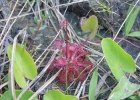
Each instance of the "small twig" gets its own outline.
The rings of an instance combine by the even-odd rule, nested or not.
[[[20,11],[17,16],[11,24],[4,36],[0,43],[0,45],[2,48],[3,46],[1,46],[2,45],[3,45],[3,43],[6,37],[8,36],[9,32],[14,24],[17,20],[19,16],[23,10],[27,3],[27,0],[24,5]],[[13,17],[9,17],[7,20],[7,21],[11,19]],[[5,32],[4,29],[3,32]],[[14,7],[13,10],[15,9]],[[18,3],[18,0],[17,1]],[[16,5],[15,4],[15,6],[16,6]],[[2,33],[1,34],[2,36]]]
[[[69,61],[67,59],[68,59],[68,21],[65,19],[61,21],[63,22],[60,23],[60,31],[65,25],[66,29],[65,27],[66,33],[65,32],[66,36],[66,41],[65,39],[66,43],[66,60],[68,61],[69,64]],[[68,95],[68,87],[67,89],[68,85],[68,80],[67,82],[68,78],[68,73],[67,75],[68,71],[68,65],[66,65],[66,92]]]
[[[35,2],[35,0],[33,0],[31,5],[29,2],[29,4],[30,6],[27,12],[30,12],[32,10],[35,16],[36,14],[34,12],[33,6]],[[30,1],[28,0],[27,0],[28,2]]]
[[[81,93],[83,89],[83,86],[84,88],[87,80],[87,77],[86,79],[82,84],[79,90],[77,95],[75,96],[78,98],[79,98]]]
[[[12,98],[15,100],[16,100],[15,88],[14,75],[14,60],[16,48],[16,44],[18,36],[23,33],[22,32],[21,30],[20,33],[17,34],[14,39],[12,51],[11,63],[11,67],[9,69],[9,73],[11,74],[10,79],[11,77],[11,84]],[[24,28],[24,31],[26,28],[28,27]]]
[[[98,75],[101,79],[99,81],[96,87],[96,94],[98,94],[104,83],[107,87],[108,88],[110,87],[108,85],[105,81],[107,78],[111,73],[111,71],[110,71],[106,73],[102,76],[99,74]],[[111,89],[110,90],[111,92]]]
[[[136,64],[140,56],[140,51],[135,59]]]
[[[0,84],[0,88],[1,90],[4,86],[8,85],[8,82],[3,83],[1,86]]]
[[[68,8],[68,4],[64,12],[63,16],[65,16],[66,12]],[[67,4],[70,3],[71,0],[69,0]]]
[[[55,37],[52,41],[47,47],[44,51],[38,58],[35,62],[36,64],[39,60],[44,54],[52,44],[56,39],[59,35],[60,33],[60,29],[59,31]]]
[[[138,46],[127,40],[123,38],[120,38],[116,37],[115,40],[119,40],[122,41],[122,40],[126,42],[139,49],[140,49],[140,46]],[[99,40],[94,43],[102,42],[101,41],[101,40]]]
[[[4,50],[3,63],[6,61],[6,50]],[[6,39],[5,45],[6,49],[9,44],[8,41],[8,36]],[[5,64],[4,63],[1,67],[0,73],[2,73],[3,73],[4,68]],[[1,78],[1,74],[0,74],[0,78]]]
[[[118,38],[118,37],[114,40],[122,40],[126,42],[139,49],[140,49],[140,46],[138,46],[127,40],[123,38]]]
[[[0,41],[2,37],[6,30],[6,28],[10,20],[10,19],[12,16],[17,5],[19,0],[17,0],[10,15],[3,29],[1,34],[0,35]],[[1,45],[3,41],[1,41],[0,47]]]
[[[33,100],[34,97],[38,95],[37,94],[43,90],[45,88],[57,77],[61,70],[61,68],[56,74],[51,77],[48,81],[37,90],[28,100]]]
[[[68,56],[68,52],[67,54],[68,50],[68,29],[67,28],[68,24],[67,20],[65,21],[66,25],[66,60]]]
[[[81,82],[79,82],[75,91],[74,95],[76,95],[78,92],[81,85]],[[69,88],[69,87],[68,86],[68,88]]]

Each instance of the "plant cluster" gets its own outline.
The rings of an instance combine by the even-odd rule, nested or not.
[[[56,56],[48,70],[51,71],[58,69],[59,71],[53,76],[56,76],[49,79],[53,80],[57,75],[59,82],[67,84],[76,80],[81,82],[85,80],[89,71],[94,67],[88,57],[86,57],[90,54],[84,49],[84,44],[72,43],[68,43],[68,25],[67,20],[63,20],[61,24],[60,23],[60,28],[61,30],[64,26],[65,27],[66,33],[66,43],[62,40],[56,40],[53,45],[54,49],[59,49],[59,52],[57,56]],[[131,83],[125,74],[127,73],[129,74],[133,74],[136,70],[136,66],[135,62],[132,57],[132,56],[127,53],[113,40],[109,38],[105,38],[101,40],[101,45],[105,59],[113,75],[118,82],[118,84],[114,87],[109,96],[108,100],[120,100],[128,98],[128,100],[139,100],[140,98],[140,93],[138,90],[140,86],[139,84],[137,84]],[[29,90],[27,90],[24,94],[23,90],[19,90],[15,88],[15,90],[13,93],[11,91],[13,90],[14,84],[13,80],[15,79],[16,83],[18,84],[20,88],[24,89],[28,86],[30,86],[27,81],[31,80],[35,82],[35,79],[36,81],[38,76],[42,75],[37,73],[37,68],[34,62],[34,61],[28,52],[27,53],[26,49],[18,44],[14,45],[10,45],[7,47],[7,51],[8,57],[9,58],[11,62],[11,66],[9,70],[9,74],[8,78],[9,84],[9,90],[4,93],[0,98],[0,100],[15,100],[14,97],[14,93],[15,91],[15,99],[17,96],[17,100],[30,100],[38,100],[36,94],[39,93],[40,89],[35,93],[33,91]],[[129,8],[127,15],[128,15],[128,19],[126,21],[124,29],[125,36],[134,37],[139,37],[140,35],[140,31],[131,32],[131,29],[138,14],[140,10],[140,7],[137,7],[136,10],[132,11],[134,3],[132,3]],[[92,40],[93,39],[97,32],[98,26],[98,21],[96,16],[92,15],[81,25],[81,28],[84,33],[90,33],[89,37],[86,39]],[[67,95],[64,94],[58,90],[49,90],[49,91],[45,93],[43,97],[44,99],[45,100],[57,100],[55,99],[64,100],[78,100],[77,96]],[[89,90],[88,97],[89,100],[97,100],[100,93],[96,93],[97,88],[98,81],[98,68],[96,68],[93,73],[89,86]],[[47,26],[43,25],[42,26],[42,21],[48,18],[48,15],[45,15],[41,14],[42,18],[43,19],[39,20],[35,17],[34,19],[38,26],[36,30],[36,28],[30,28],[30,31],[34,34],[33,38],[39,37],[42,35],[38,35],[38,31],[43,29]],[[28,49],[27,50],[29,50],[32,45],[34,41],[33,39],[29,45]],[[99,5],[103,8],[105,8],[104,5]],[[12,71],[11,69],[12,65],[14,66]],[[41,89],[45,89],[43,87],[42,85]],[[13,77],[12,75],[14,75],[14,79]],[[128,14],[131,13],[131,15]],[[47,81],[50,82],[50,80]],[[24,95],[19,95],[22,94]]]
[[[57,56],[54,60],[52,64],[49,69],[50,70],[61,69],[62,67],[62,70],[58,76],[59,81],[62,83],[66,83],[67,81],[70,82],[74,81],[76,79],[79,81],[84,81],[86,78],[88,72],[93,68],[93,64],[91,63],[87,57],[88,53],[88,52],[84,50],[84,48],[82,44],[70,43],[67,44],[67,45],[61,40],[57,40],[54,42],[54,46],[55,48],[60,50],[60,55]]]

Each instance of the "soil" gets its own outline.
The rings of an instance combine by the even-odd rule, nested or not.
[[[110,11],[115,13],[103,12],[98,12],[104,9],[102,8],[97,9],[93,3],[89,2],[87,2],[77,3],[69,6],[64,17],[66,17],[66,18],[77,34],[77,35],[86,39],[86,36],[82,31],[80,27],[80,20],[83,16],[87,18],[92,15],[96,15],[98,19],[99,23],[99,34],[103,37],[109,37],[113,38],[116,34],[120,27],[123,21],[125,20],[128,8],[132,1],[138,1],[136,0],[105,0],[105,7],[111,8],[110,9]],[[33,35],[29,29],[31,27],[37,27],[37,25],[34,21],[34,16],[35,15],[31,14],[26,16],[25,16],[18,19],[14,24],[11,29],[9,33],[9,34],[13,40],[16,35],[17,35],[19,31],[28,26],[27,33],[27,40],[25,40],[29,42],[33,40]],[[43,51],[50,43],[56,34],[57,34],[55,29],[54,29],[52,25],[47,25],[50,26],[38,32],[38,33],[43,35],[37,40],[36,39],[32,47],[32,48],[36,48],[37,46],[41,44],[41,46],[37,50],[34,59],[37,59]],[[138,67],[139,65],[140,67],[140,56],[137,55],[140,53],[140,48],[138,48],[125,41],[121,41],[119,44],[123,49],[133,57],[133,59],[137,59],[136,63]],[[59,84],[57,80],[57,78],[54,83],[50,84],[49,88],[47,88],[39,94],[44,94],[46,90],[50,89],[51,88],[52,89],[51,85],[55,85],[52,87],[62,88],[60,89],[65,90],[65,85]],[[11,10],[12,10],[9,6],[9,10],[7,7],[5,10],[0,11],[0,20],[8,18],[7,16],[9,16]],[[132,31],[139,31],[140,27],[139,22],[140,24],[140,13],[139,13],[133,26]],[[131,38],[129,37],[125,37],[125,39],[136,45],[140,47],[140,38],[138,37]],[[41,80],[34,86],[33,90],[36,91],[44,82],[44,80],[48,80],[44,77],[49,77],[45,74],[42,80]],[[110,93],[110,91],[108,91],[98,96],[100,97],[96,100],[107,100],[108,97]],[[52,14],[51,18],[56,27],[57,31],[58,30],[60,29],[59,24],[55,16],[52,11],[51,14]],[[109,86],[111,86],[116,82],[110,77],[108,77],[106,81]],[[17,15],[21,9],[21,5],[25,4],[23,3],[25,2],[19,2],[21,3],[16,9],[16,10],[13,15]],[[119,39],[124,37],[124,28],[122,28],[118,35]],[[105,61],[101,63],[101,66],[104,66],[105,69],[109,71],[109,69]],[[2,2],[4,0],[0,0],[0,8],[2,4],[3,5],[7,4],[8,7],[8,4],[9,0]],[[60,7],[60,11],[63,15],[67,7]],[[45,62],[44,62],[39,70],[43,70],[41,69],[46,65],[47,61],[50,57],[47,57]],[[138,80],[140,77],[140,72],[138,69],[136,73]],[[75,88],[77,84],[74,84],[73,87],[69,93],[73,94],[75,93],[71,93]],[[18,38],[18,43],[19,43],[23,42],[21,41],[23,37],[22,36]],[[60,0],[60,3],[63,4],[67,2],[67,0]],[[137,83],[139,83],[132,78],[131,81]],[[4,25],[5,23],[0,21],[0,25]],[[89,94],[88,93],[88,85],[85,93]],[[23,13],[28,11],[28,6]],[[9,22],[9,26],[13,21],[13,19]],[[101,70],[100,74],[103,76],[104,74]],[[0,31],[2,32],[3,28],[1,27]],[[140,2],[139,2],[137,6],[140,6]],[[47,22],[43,22],[43,24],[47,24]],[[96,37],[99,41],[101,39],[97,37]],[[101,49],[95,48],[101,51]],[[92,77],[89,77],[89,81],[90,79]],[[3,62],[3,60],[0,61]],[[91,1],[93,0],[88,0]],[[98,0],[101,1],[103,0]],[[108,1],[109,3],[106,2]]]

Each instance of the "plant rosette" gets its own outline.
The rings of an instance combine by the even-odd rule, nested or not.
[[[74,81],[76,79],[81,82],[85,80],[87,76],[87,73],[93,68],[93,64],[91,63],[87,57],[88,53],[88,52],[84,50],[84,48],[82,44],[73,43],[69,43],[66,45],[64,41],[60,40],[56,40],[53,45],[54,47],[55,48],[60,50],[60,55],[57,56],[54,60],[49,68],[49,70],[53,70],[62,68],[62,70],[58,76],[58,78],[59,82],[63,83],[70,82]]]

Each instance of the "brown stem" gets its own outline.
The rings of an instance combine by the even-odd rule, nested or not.
[[[34,42],[35,39],[41,26],[42,25],[42,21],[40,21],[40,23],[38,25],[37,29],[34,34],[33,37],[32,41],[30,42],[28,47],[27,50],[28,51],[29,51]]]
[[[67,27],[68,23],[66,19],[65,22],[66,20],[66,60],[68,56],[67,49],[68,51],[68,31]]]
[[[123,40],[124,41],[137,48],[140,49],[140,46],[138,46],[131,42],[123,38],[120,38],[118,37],[114,40]],[[102,41],[100,40],[99,40],[94,43],[98,43]]]
[[[129,41],[123,38],[118,38],[118,37],[114,40],[122,40],[126,42],[139,49],[140,49],[140,47]]]

